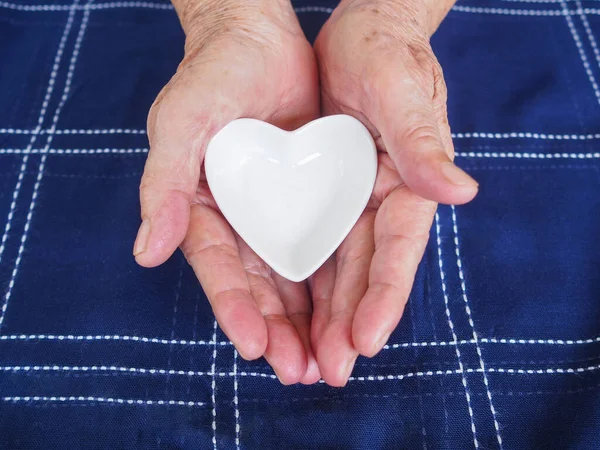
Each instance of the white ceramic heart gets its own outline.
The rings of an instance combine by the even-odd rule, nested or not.
[[[219,208],[232,227],[253,250],[275,271],[292,282],[304,280],[317,270],[337,248],[353,227],[366,206],[373,190],[377,169],[377,156],[374,141],[365,126],[355,118],[345,115],[335,115],[318,119],[294,131],[287,132],[265,122],[253,119],[238,119],[228,124],[210,140],[205,157],[205,168],[208,184]]]

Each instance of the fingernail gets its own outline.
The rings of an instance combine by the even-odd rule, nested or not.
[[[273,370],[279,381],[282,385],[287,386],[291,384],[288,381],[287,383],[283,381],[281,377],[273,367]]]
[[[343,368],[340,372],[340,376],[344,381],[344,386],[346,385],[354,367],[355,362],[357,358],[357,356],[353,356],[348,360]]]
[[[461,169],[454,164],[450,162],[445,162],[440,165],[441,170],[446,179],[451,183],[458,186],[478,186],[478,183],[471,177]]]
[[[150,232],[150,224],[148,219],[145,219],[142,223],[139,229],[137,237],[135,242],[133,251],[133,255],[136,256],[142,253],[146,250],[148,240]]]
[[[375,352],[379,352],[384,346],[387,342],[390,336],[390,332],[384,331],[375,342],[374,347]]]

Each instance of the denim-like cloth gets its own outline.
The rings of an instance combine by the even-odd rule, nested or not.
[[[477,199],[465,207],[440,206],[404,318],[385,349],[373,359],[359,359],[348,387],[336,390],[325,385],[282,387],[265,361],[242,361],[216,324],[200,286],[179,251],[162,267],[148,271],[137,266],[130,253],[139,222],[138,185],[147,151],[145,117],[152,100],[174,72],[182,56],[183,35],[171,5],[160,1],[0,2],[0,425],[0,449],[533,449],[600,449],[600,1],[462,1],[454,8],[432,41],[444,69],[449,90],[449,111],[459,163],[482,183]],[[335,4],[317,1],[295,4],[308,37],[313,39]]]

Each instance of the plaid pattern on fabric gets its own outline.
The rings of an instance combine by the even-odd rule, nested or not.
[[[163,1],[15,1],[0,4],[0,449],[363,449],[600,449],[600,2],[575,0],[459,1],[432,41],[445,72],[449,91],[449,110],[459,164],[477,177],[482,189],[474,202],[462,207],[440,206],[403,320],[383,351],[373,359],[359,359],[347,388],[334,390],[325,385],[282,387],[265,361],[243,362],[217,326],[200,286],[179,252],[160,268],[149,270],[137,267],[130,253],[139,222],[138,186],[148,146],[144,129],[147,110],[182,58],[183,36],[172,6]],[[335,4],[319,0],[294,3],[307,36],[313,39]]]

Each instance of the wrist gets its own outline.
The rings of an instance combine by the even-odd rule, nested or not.
[[[433,35],[456,1],[457,0],[341,0],[337,9],[342,11],[349,7],[361,7],[384,12],[387,11],[394,11],[394,14],[388,14],[400,20],[409,19],[412,26],[416,26],[429,37]]]
[[[260,33],[261,24],[269,23],[292,30],[298,27],[296,16],[289,0],[172,0],[175,9],[186,37],[186,52],[200,47],[212,38],[222,33],[232,33],[241,32],[251,34]]]

